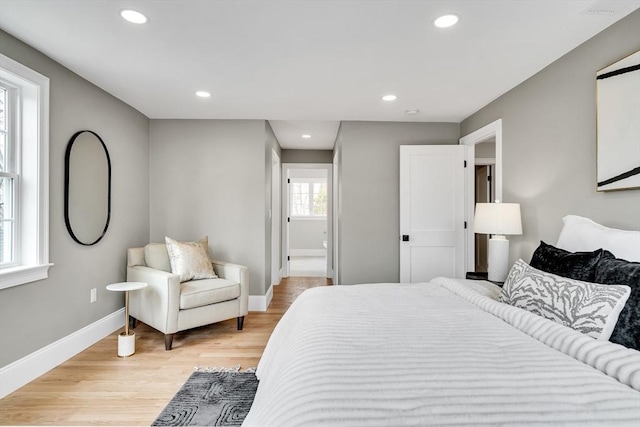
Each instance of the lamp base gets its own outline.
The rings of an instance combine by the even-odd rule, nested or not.
[[[494,235],[489,239],[488,258],[488,281],[505,282],[508,272],[509,242],[503,235]]]

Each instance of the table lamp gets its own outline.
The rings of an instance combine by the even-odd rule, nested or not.
[[[522,234],[522,229],[520,209],[520,205],[516,203],[499,203],[497,200],[496,203],[476,203],[474,226],[474,232],[480,234],[487,234],[491,235],[489,240],[488,257],[488,280],[499,282],[504,282],[508,273],[509,242],[504,235],[518,235]]]

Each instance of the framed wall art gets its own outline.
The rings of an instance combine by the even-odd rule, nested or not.
[[[601,70],[596,73],[597,103],[597,191],[604,191],[640,188],[640,50]]]

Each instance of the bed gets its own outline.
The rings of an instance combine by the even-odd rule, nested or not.
[[[331,426],[470,425],[640,425],[640,351],[594,336],[590,324],[582,331],[500,300],[505,298],[505,290],[488,282],[440,277],[423,284],[370,284],[316,288],[305,291],[290,307],[274,330],[256,371],[260,383],[253,404],[243,426],[287,426],[302,425]],[[607,319],[598,333],[611,332],[621,311],[620,306],[612,325]],[[619,291],[624,309],[632,291],[613,285]],[[611,248],[617,245],[590,241],[579,244]],[[637,235],[624,235],[631,238],[633,247]],[[584,229],[576,233],[584,239]],[[566,220],[561,236],[568,228]]]

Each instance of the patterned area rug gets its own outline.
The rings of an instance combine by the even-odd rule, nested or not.
[[[253,372],[219,372],[195,371],[190,377],[153,423],[152,426],[240,426],[251,408],[258,384],[258,380]]]

